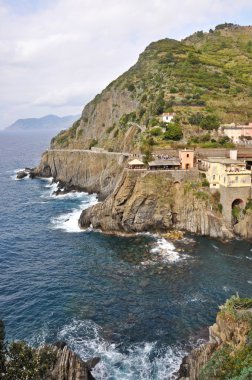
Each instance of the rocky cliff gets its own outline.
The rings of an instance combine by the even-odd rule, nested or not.
[[[242,238],[252,240],[252,210],[250,209],[251,210],[247,210],[245,215],[242,215],[239,221],[234,227],[234,232]]]
[[[52,147],[58,149],[67,148],[88,148],[94,145],[115,151],[131,151],[141,146],[144,141],[152,137],[156,145],[170,144],[170,140],[176,140],[181,138],[181,133],[174,137],[167,133],[170,129],[164,130],[160,118],[163,112],[176,112],[176,117],[174,121],[182,130],[184,139],[193,143],[201,143],[206,142],[206,131],[217,129],[220,123],[245,123],[251,121],[252,115],[251,84],[252,53],[251,49],[252,27],[246,27],[229,24],[222,24],[207,33],[197,32],[181,41],[166,38],[150,44],[140,55],[136,64],[111,83],[99,94],[85,106],[80,119],[67,131],[63,131],[52,140]],[[152,132],[152,127],[158,125],[162,127],[156,134]],[[219,146],[223,146],[224,142],[220,142]],[[209,134],[209,142],[212,140]]]
[[[35,172],[35,175],[43,177],[53,177],[56,182],[59,181],[69,188],[77,188],[92,193],[98,193],[100,198],[104,198],[112,192],[120,176],[125,164],[127,157],[121,154],[105,153],[86,151],[55,150],[53,151],[47,151],[43,154],[39,165]]]
[[[182,182],[176,181],[172,178],[171,173],[161,172],[143,172],[141,173],[129,170],[125,170],[113,193],[103,202],[83,211],[78,222],[82,228],[86,228],[91,225],[95,228],[100,229],[105,232],[129,233],[149,231],[156,232],[164,232],[171,229],[180,229],[199,234],[220,238],[224,240],[233,236],[231,231],[226,228],[220,213],[214,207],[215,203],[210,194],[202,188],[199,181]]]
[[[76,354],[67,347],[63,342],[54,347],[55,361],[53,366],[47,375],[46,380],[95,380],[91,373],[92,368],[99,362],[99,358],[95,358],[87,362],[85,362]]]
[[[252,299],[242,299],[238,296],[234,296],[224,304],[217,316],[216,323],[209,328],[209,341],[192,351],[189,355],[184,358],[179,371],[179,380],[202,380],[225,379],[241,379],[248,380],[252,378],[252,370],[251,366],[252,360],[252,347],[251,342],[252,320]]]

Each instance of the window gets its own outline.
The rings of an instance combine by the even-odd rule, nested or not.
[[[235,179],[236,182],[238,182],[238,176],[236,176]]]
[[[187,158],[189,158],[189,154],[187,154]]]
[[[213,175],[213,180],[215,180],[215,175]]]

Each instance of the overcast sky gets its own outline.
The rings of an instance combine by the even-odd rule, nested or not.
[[[208,31],[212,27],[225,21],[248,25],[252,22],[252,0],[105,0],[0,0],[0,130],[19,118],[38,117],[51,113],[59,115],[76,114],[80,113],[84,105],[110,82],[136,62],[138,56],[150,42],[166,37],[180,39],[198,30]]]

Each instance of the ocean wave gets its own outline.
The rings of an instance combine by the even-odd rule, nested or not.
[[[97,199],[96,195],[88,195],[85,193],[78,193],[78,198],[83,199],[79,206],[77,208],[73,208],[70,212],[64,213],[55,217],[51,218],[51,221],[52,229],[59,229],[69,233],[75,233],[83,231],[79,226],[78,223],[79,218],[82,210],[86,209],[95,204],[98,202]]]
[[[25,177],[21,179],[19,178],[17,178],[17,174],[19,171],[23,171],[26,169],[24,168],[18,168],[20,169],[16,169],[8,172],[12,173],[12,175],[10,177],[11,179],[16,181],[25,180],[29,179],[29,175],[28,175]]]
[[[58,334],[56,339],[65,341],[83,360],[96,356],[101,357],[101,362],[95,368],[92,373],[97,380],[108,379],[113,379],[130,380],[134,379],[145,380],[175,379],[174,373],[178,370],[182,359],[186,352],[179,346],[158,347],[156,342],[145,342],[132,345],[124,350],[120,350],[117,344],[106,341],[102,336],[102,330],[98,325],[91,321],[82,321],[74,320],[62,328]]]
[[[153,265],[159,263],[167,264],[174,263],[185,259],[189,256],[179,251],[178,251],[172,242],[164,238],[156,237],[156,241],[153,248],[149,251],[151,256],[149,260],[140,263],[145,266],[149,265]]]

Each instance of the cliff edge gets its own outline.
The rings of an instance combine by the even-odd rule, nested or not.
[[[216,323],[209,328],[209,342],[208,342],[193,350],[189,355],[184,358],[180,368],[178,380],[219,380],[223,379],[236,380],[250,380],[252,376],[252,299],[244,299],[237,296],[233,296],[222,306],[220,312],[217,314]]]
[[[221,214],[218,210],[218,205],[213,197],[208,190],[203,188],[200,180],[180,182],[173,179],[170,172],[138,172],[126,169],[112,194],[105,199],[104,203],[99,203],[88,209],[83,211],[80,217],[79,222],[80,227],[87,228],[91,225],[96,229],[100,229],[105,232],[112,233],[159,232],[165,232],[172,229],[183,230],[203,235],[219,238],[225,240],[233,237],[233,233],[226,227]]]

